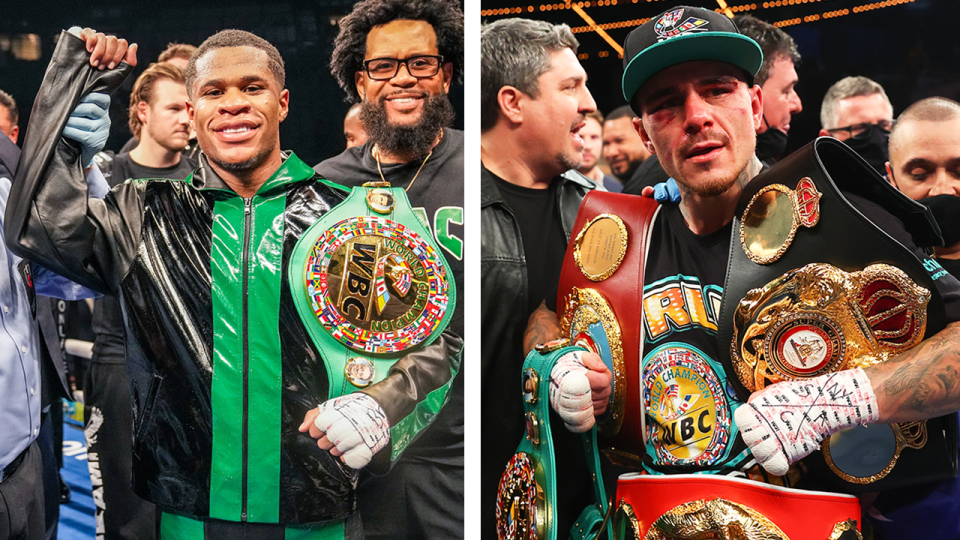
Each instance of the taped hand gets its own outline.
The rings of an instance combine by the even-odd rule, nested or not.
[[[734,418],[743,439],[759,463],[771,474],[781,476],[787,473],[790,465],[820,448],[822,440],[839,431],[860,424],[865,425],[876,422],[879,417],[878,403],[869,378],[860,367],[796,381],[783,382],[769,386],[751,395],[747,403],[742,405],[735,411]]]
[[[319,408],[309,412],[299,430],[303,432],[308,431],[311,437],[318,438],[318,446],[325,450],[330,450],[331,455],[339,456],[346,465],[354,469],[359,469],[367,465],[375,454],[386,446],[390,439],[390,426],[385,413],[378,403],[367,394],[358,392],[325,401]]]
[[[93,163],[94,156],[102,150],[109,136],[111,124],[109,116],[110,96],[100,93],[92,93],[83,97],[71,114],[63,132],[63,137],[79,143],[81,147],[81,163],[85,169]]]
[[[559,414],[568,430],[577,433],[587,432],[595,423],[595,415],[601,414],[605,411],[611,391],[610,386],[612,375],[597,354],[575,351],[563,355],[557,362],[551,372],[550,391],[550,403],[554,410]]]

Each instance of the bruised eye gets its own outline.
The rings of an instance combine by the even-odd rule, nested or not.
[[[659,102],[654,104],[651,108],[650,112],[653,113],[672,108],[679,106],[682,100],[678,97],[671,97]]]

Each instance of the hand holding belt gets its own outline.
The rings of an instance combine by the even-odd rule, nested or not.
[[[589,471],[595,476],[594,494],[596,503],[585,508],[570,534],[572,538],[596,538],[607,508],[607,503],[600,471],[594,423],[594,408],[590,407],[591,397],[601,386],[609,388],[611,374],[607,371],[604,377],[594,377],[601,370],[602,361],[585,352],[582,348],[568,346],[570,340],[562,339],[540,345],[526,356],[523,368],[522,387],[526,426],[525,434],[512,458],[507,464],[500,481],[497,505],[497,521],[498,537],[502,539],[525,538],[543,540],[556,540],[558,536],[566,538],[567,531],[557,531],[555,518],[557,505],[556,481],[557,477],[549,410],[552,406],[567,422],[568,412],[591,424],[581,432]],[[568,424],[568,430],[577,431]]]
[[[564,421],[566,428],[575,433],[585,433],[595,425],[595,416],[601,414],[605,411],[610,395],[610,383],[612,375],[598,355],[577,350],[564,354],[557,362],[551,371],[550,398],[551,405]]]
[[[928,271],[915,253],[864,215],[889,220],[874,208],[879,207],[902,222],[916,245],[931,245],[938,235],[928,210],[898,193],[843,143],[830,138],[820,138],[754,178],[745,189],[734,216],[733,231],[718,332],[722,363],[738,377],[730,379],[741,399],[785,380],[798,383],[776,389],[789,404],[809,390],[819,399],[841,397],[836,389],[856,383],[865,399],[825,414],[824,401],[808,403],[821,409],[808,411],[795,423],[792,409],[767,410],[779,402],[763,392],[737,414],[736,420],[768,470],[776,471],[811,451],[810,447],[822,440],[822,452],[813,452],[804,464],[823,479],[848,492],[878,491],[951,477],[957,475],[957,420],[954,414],[918,423],[860,426],[876,415],[875,400],[869,412],[870,396],[853,372],[830,380],[830,373],[866,367],[898,355],[945,327],[944,303]],[[840,412],[851,414],[849,423]]]
[[[332,455],[340,455],[343,462],[351,468],[359,469],[367,465],[375,454],[386,446],[390,439],[390,428],[385,412],[375,400],[366,394],[358,392],[326,401],[319,406],[319,413],[314,420],[314,426],[322,436],[318,444],[321,448],[331,450]],[[312,437],[316,433],[311,429]]]
[[[597,419],[599,434],[604,437],[604,444],[624,451],[616,456],[629,464],[638,464],[643,445],[644,417],[640,384],[640,363],[643,334],[643,319],[638,306],[642,304],[643,269],[653,223],[659,205],[651,199],[629,195],[593,191],[582,202],[568,247],[560,277],[557,303],[562,335],[572,342],[600,355],[613,374],[607,413]]]

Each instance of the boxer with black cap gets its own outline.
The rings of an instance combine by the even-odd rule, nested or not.
[[[679,206],[664,205],[654,219],[645,258],[642,309],[644,331],[639,379],[626,382],[642,397],[644,447],[618,450],[635,452],[644,475],[623,475],[619,481],[613,525],[620,533],[630,531],[639,536],[685,527],[699,519],[720,519],[718,528],[744,527],[782,537],[856,537],[860,510],[856,499],[844,495],[787,489],[798,477],[789,465],[802,457],[797,446],[819,448],[820,438],[849,425],[829,420],[806,432],[791,425],[764,431],[760,424],[774,425],[780,412],[744,404],[728,387],[729,374],[721,362],[731,344],[717,339],[727,260],[731,247],[734,216],[747,185],[762,169],[755,156],[756,130],[761,122],[763,94],[752,80],[763,59],[759,47],[721,13],[684,6],[669,9],[632,32],[625,41],[623,94],[638,115],[635,125],[647,149],[658,156],[666,172],[676,179],[683,198]],[[960,397],[936,363],[960,338],[953,322],[929,340],[879,366],[831,374],[831,383],[846,388],[840,397],[854,422],[866,423],[924,419],[960,408]],[[913,253],[919,253],[900,221],[868,202],[860,209]],[[930,277],[947,306],[947,320],[957,320],[958,282],[950,277]],[[917,388],[904,384],[913,373],[924,376],[925,387],[938,396],[937,407],[923,413],[916,405],[924,402]],[[750,445],[767,444],[774,448],[754,458],[744,441],[746,430]],[[814,378],[802,383],[825,394],[826,380]],[[802,393],[776,384],[769,388],[796,397]],[[779,487],[746,481],[742,478],[762,479]],[[756,465],[761,465],[784,476],[775,478]],[[797,406],[810,406],[798,397]]]

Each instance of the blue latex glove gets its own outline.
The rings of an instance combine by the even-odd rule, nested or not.
[[[670,177],[666,182],[656,184],[654,187],[654,192],[653,199],[662,204],[666,202],[675,203],[679,203],[681,200],[681,195],[674,177]]]
[[[103,149],[108,138],[111,125],[109,116],[110,96],[102,93],[92,93],[82,98],[70,116],[63,132],[63,137],[78,142],[81,147],[81,163],[85,169],[93,163],[94,156]]]

